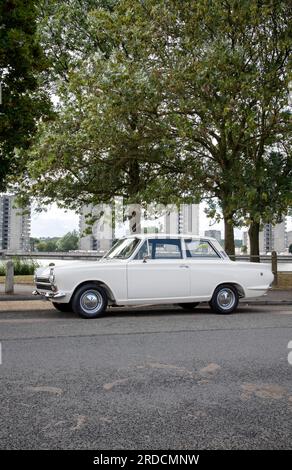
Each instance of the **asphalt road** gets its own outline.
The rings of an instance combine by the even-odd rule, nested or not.
[[[185,313],[176,307],[111,309],[106,317],[96,320],[85,320],[55,311],[46,302],[11,302],[1,305],[0,320],[0,338],[2,345],[0,419],[0,449],[202,449],[292,449],[292,366],[288,362],[288,342],[292,340],[292,306],[240,306],[237,314],[226,316],[215,315],[204,306],[197,309],[195,313]]]

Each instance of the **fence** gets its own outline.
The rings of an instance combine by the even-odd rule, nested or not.
[[[0,252],[0,257],[3,261],[7,260],[6,263],[5,289],[5,293],[9,294],[14,292],[14,264],[12,259],[15,257],[26,259],[28,258],[33,259],[49,259],[78,260],[95,260],[100,258],[104,253],[90,252],[86,252],[82,253],[78,252],[66,253],[59,253],[61,252],[53,253],[36,252],[30,253],[14,253]],[[270,255],[264,255],[260,256],[260,262],[267,263],[271,263],[271,268],[274,275],[273,287],[285,287],[292,288],[292,272],[289,273],[279,272],[278,267],[279,263],[292,263],[292,256],[286,255],[278,255],[275,251]],[[236,255],[236,261],[250,261],[250,256],[246,255]]]

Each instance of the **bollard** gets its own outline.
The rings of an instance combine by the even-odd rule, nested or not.
[[[273,286],[277,286],[278,284],[278,279],[277,262],[277,253],[276,251],[272,251],[272,259],[271,257],[272,264],[271,268],[274,275],[274,280],[272,284]]]
[[[13,261],[7,261],[6,265],[6,269],[5,288],[5,293],[8,294],[13,294],[14,292],[14,266]]]

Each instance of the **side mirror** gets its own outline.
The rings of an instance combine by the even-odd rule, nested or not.
[[[150,256],[149,255],[145,255],[143,258],[143,263],[146,263],[147,261],[148,258],[149,260]]]

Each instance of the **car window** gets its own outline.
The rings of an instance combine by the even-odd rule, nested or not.
[[[125,259],[130,257],[140,242],[140,239],[136,238],[129,238],[127,239],[122,239],[118,240],[116,244],[111,248],[104,258],[115,259],[113,258]]]
[[[137,255],[136,253],[135,259],[142,260],[143,260],[145,256],[148,256],[148,252],[147,241],[145,241],[142,245],[138,251]]]
[[[150,258],[155,259],[182,259],[181,240],[177,239],[150,239],[149,244]]]
[[[192,258],[218,258],[219,256],[215,250],[210,243],[206,240],[199,240],[185,239],[186,255],[187,257]]]

